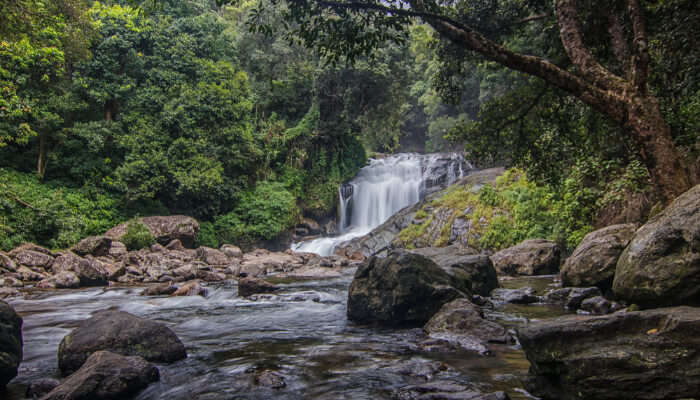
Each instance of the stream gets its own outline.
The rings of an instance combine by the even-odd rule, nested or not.
[[[336,279],[282,284],[283,292],[253,301],[238,297],[235,282],[228,282],[209,286],[209,297],[147,297],[138,295],[142,289],[133,287],[66,290],[38,293],[10,303],[23,318],[24,356],[17,378],[8,387],[10,400],[22,399],[26,385],[34,379],[57,375],[57,349],[62,338],[94,311],[113,308],[167,324],[185,344],[188,354],[187,359],[168,365],[159,365],[162,379],[139,394],[138,399],[389,399],[395,391],[404,386],[435,380],[473,384],[485,391],[504,390],[514,399],[528,399],[522,383],[529,365],[518,346],[492,346],[493,355],[482,356],[466,351],[434,352],[422,350],[419,344],[425,337],[420,329],[392,330],[355,326],[346,319],[347,291],[354,271],[349,270],[347,275]],[[512,328],[525,323],[530,318],[548,318],[562,314],[563,310],[546,306],[499,305],[486,316]],[[284,377],[286,387],[278,390],[254,385],[255,371],[272,370]],[[503,283],[504,287],[534,286],[540,294],[554,277],[535,278],[511,279]]]

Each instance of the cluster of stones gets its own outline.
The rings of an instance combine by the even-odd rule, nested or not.
[[[488,353],[488,343],[511,341],[511,334],[495,322],[484,318],[483,309],[494,302],[559,304],[579,314],[531,323],[515,332],[531,364],[528,387],[532,393],[545,399],[673,399],[696,398],[700,384],[700,345],[697,334],[700,328],[700,260],[700,185],[688,191],[641,227],[631,224],[615,225],[590,233],[562,265],[562,250],[556,243],[544,240],[530,240],[487,257],[466,249],[445,249],[393,250],[385,258],[369,257],[358,269],[351,285],[348,300],[348,318],[358,323],[394,326],[420,326],[435,340],[448,342],[482,353]],[[538,297],[531,288],[503,289],[491,283],[497,272],[500,276],[558,274],[563,286]]]
[[[283,277],[338,277],[351,262],[340,256],[322,257],[309,253],[275,252],[259,249],[246,253],[234,245],[224,245],[217,249],[207,247],[187,248],[195,243],[198,226],[197,221],[189,217],[173,216],[169,217],[151,217],[143,219],[158,241],[148,248],[130,252],[119,240],[126,231],[124,224],[114,228],[102,236],[85,238],[69,250],[53,252],[48,249],[32,244],[24,244],[5,254],[0,251],[0,297],[8,297],[19,294],[17,289],[28,288],[53,289],[73,288],[117,284],[167,284],[168,289],[153,289],[145,294],[161,294],[188,295],[205,293],[198,282],[214,282],[243,277],[262,277],[273,274]]]

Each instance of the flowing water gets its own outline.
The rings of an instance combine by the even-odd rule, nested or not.
[[[18,376],[10,386],[9,400],[22,399],[23,387],[34,379],[57,375],[57,351],[60,340],[81,321],[97,310],[115,308],[167,324],[181,339],[187,348],[188,358],[170,365],[160,365],[161,380],[141,393],[137,399],[387,399],[401,386],[424,383],[429,379],[474,384],[486,391],[505,390],[515,399],[529,398],[521,390],[528,365],[521,350],[514,346],[496,346],[492,356],[480,356],[466,351],[434,352],[423,351],[419,344],[425,337],[420,329],[386,330],[356,326],[348,322],[346,316],[347,291],[353,271],[349,269],[347,275],[337,279],[284,284],[282,293],[256,302],[238,297],[235,282],[211,285],[209,297],[139,297],[141,288],[117,288],[51,291],[9,301],[23,317],[24,357]],[[497,309],[493,315],[505,324],[513,327],[523,324],[528,316],[545,313],[545,318],[557,313],[535,305],[519,310]],[[263,370],[275,370],[285,378],[286,388],[272,389],[254,385],[254,374]]]
[[[401,387],[435,380],[474,385],[485,391],[505,390],[515,399],[530,398],[521,388],[529,364],[518,346],[495,346],[491,356],[481,356],[466,351],[430,352],[420,345],[426,338],[421,329],[385,330],[352,325],[346,318],[347,292],[354,271],[350,268],[342,278],[281,284],[283,292],[254,301],[238,297],[235,281],[211,285],[208,297],[140,297],[141,288],[125,287],[37,292],[22,299],[11,299],[10,303],[23,317],[24,358],[17,376],[5,397],[13,400],[23,398],[24,387],[35,379],[57,376],[57,348],[62,338],[94,311],[115,308],[167,324],[185,344],[188,354],[187,359],[168,365],[160,365],[161,380],[139,394],[138,399],[388,399]],[[416,202],[426,194],[461,177],[469,167],[460,156],[403,154],[372,161],[357,177],[340,189],[342,236],[299,244],[297,250],[329,254],[337,243],[365,234],[399,210]],[[502,305],[487,315],[511,328],[527,323],[528,318],[546,318],[561,314],[561,310],[538,306],[516,307]],[[255,384],[256,373],[273,370],[284,378],[286,386],[278,390]],[[512,280],[506,283],[512,287],[533,282]],[[539,281],[542,288],[552,280]]]
[[[454,153],[425,155],[409,153],[403,153],[380,159],[372,159],[366,167],[362,168],[354,179],[339,188],[339,219],[338,224],[340,235],[333,237],[326,237],[299,243],[292,246],[295,251],[316,253],[324,256],[332,254],[334,247],[338,244],[367,234],[402,209],[418,202],[432,189],[449,185],[463,176],[471,167],[460,154]]]

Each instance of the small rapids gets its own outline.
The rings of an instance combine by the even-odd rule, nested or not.
[[[459,350],[446,353],[424,351],[419,343],[426,338],[421,329],[388,330],[356,326],[346,320],[347,291],[352,277],[348,275],[337,279],[282,284],[282,293],[262,296],[253,301],[238,297],[236,283],[230,282],[209,286],[209,297],[140,297],[141,288],[121,288],[69,290],[36,293],[10,302],[23,318],[24,358],[18,375],[9,387],[9,400],[23,399],[24,386],[34,379],[57,376],[57,348],[62,338],[94,311],[113,308],[167,324],[185,344],[188,354],[187,359],[168,365],[159,365],[162,379],[139,394],[138,399],[389,399],[397,389],[435,379],[463,384],[471,383],[486,391],[506,390],[513,399],[528,398],[520,391],[528,365],[521,350],[513,346],[498,346],[492,356],[485,357]],[[273,370],[284,378],[286,386],[279,390],[256,385],[254,379],[256,371]],[[527,314],[513,318],[513,325],[521,324]]]

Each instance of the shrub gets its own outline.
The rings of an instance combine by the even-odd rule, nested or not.
[[[121,237],[120,241],[126,246],[129,251],[139,250],[143,248],[149,247],[155,243],[156,239],[144,223],[133,220],[127,224],[127,232]]]

